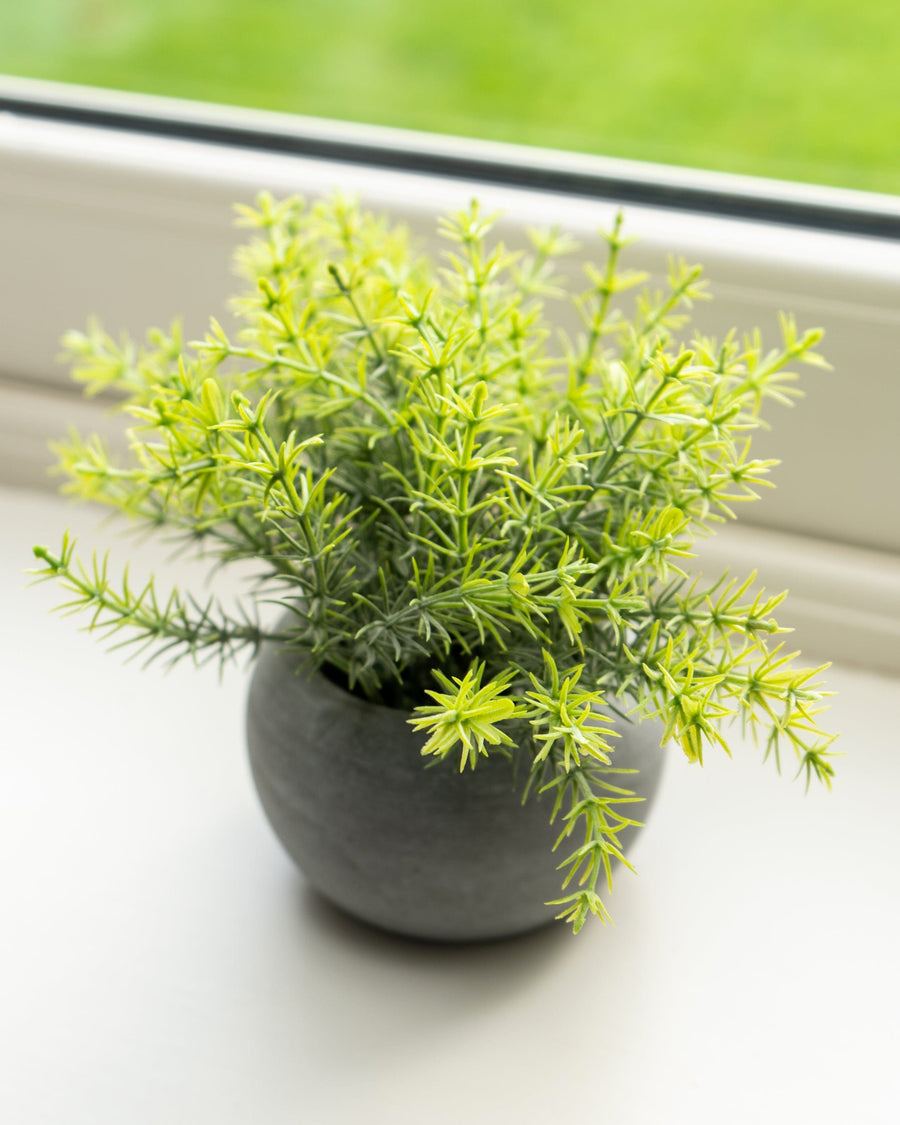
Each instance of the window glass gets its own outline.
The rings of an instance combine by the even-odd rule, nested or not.
[[[455,0],[448,4],[413,0],[31,0],[20,2],[0,3],[0,70],[13,74],[568,149],[586,152],[893,192],[900,191],[900,4],[895,0],[744,0],[730,5],[719,0],[518,0]]]

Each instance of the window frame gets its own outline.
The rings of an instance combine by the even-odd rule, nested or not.
[[[586,257],[600,251],[595,231],[624,205],[629,227],[640,239],[633,263],[661,277],[668,250],[707,264],[724,321],[773,329],[776,309],[794,310],[802,324],[828,323],[825,351],[838,357],[838,372],[804,378],[809,400],[795,414],[778,414],[775,450],[786,458],[775,497],[751,508],[739,526],[705,544],[703,558],[711,566],[742,565],[762,552],[775,585],[789,584],[806,648],[827,649],[839,637],[843,657],[900,672],[900,489],[900,449],[894,421],[900,414],[900,198],[459,139],[15,79],[0,79],[0,230],[10,282],[0,315],[0,402],[0,479],[23,486],[45,483],[46,439],[72,423],[117,434],[119,425],[74,393],[55,357],[61,332],[96,312],[110,329],[138,331],[186,312],[189,334],[201,332],[209,313],[218,313],[230,285],[231,205],[265,187],[277,193],[320,194],[339,187],[408,224],[425,239],[433,238],[434,216],[479,195],[490,209],[503,211],[499,234],[512,245],[523,240],[526,226],[560,223],[584,241]]]

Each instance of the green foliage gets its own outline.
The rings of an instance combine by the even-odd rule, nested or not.
[[[143,348],[113,340],[95,325],[65,339],[76,377],[91,391],[115,389],[132,419],[131,454],[121,465],[98,440],[72,437],[59,451],[71,492],[111,506],[142,526],[169,529],[186,548],[211,554],[221,563],[252,559],[263,573],[250,598],[278,602],[289,612],[275,633],[265,631],[252,607],[231,617],[216,604],[109,581],[106,560],[80,565],[67,538],[58,554],[39,547],[40,576],[59,580],[96,628],[165,658],[226,658],[272,639],[297,647],[369,699],[415,711],[411,724],[428,735],[423,752],[475,769],[481,756],[517,748],[531,757],[531,788],[550,793],[566,856],[561,914],[579,928],[589,914],[607,915],[597,887],[622,857],[618,841],[636,797],[614,762],[617,726],[656,715],[693,762],[710,747],[727,748],[722,724],[738,718],[779,764],[787,751],[805,776],[830,783],[829,737],[816,724],[823,696],[815,671],[797,668],[775,639],[782,631],[772,615],[781,600],[726,577],[704,589],[685,572],[694,539],[755,495],[773,462],[750,458],[750,438],[764,400],[794,398],[792,363],[823,364],[814,350],[821,332],[802,333],[785,317],[782,347],[764,352],[757,337],[685,340],[690,304],[707,296],[699,268],[673,263],[666,289],[641,293],[630,316],[617,298],[645,279],[620,269],[621,221],[606,235],[607,255],[574,303],[585,327],[575,339],[551,330],[542,301],[559,295],[552,263],[572,246],[558,234],[535,235],[533,254],[515,254],[486,240],[492,223],[476,206],[441,223],[452,248],[440,270],[411,253],[405,233],[339,200],[314,205],[263,197],[239,219],[256,232],[237,260],[247,286],[234,304],[242,328],[233,336],[213,321],[205,339],[185,348],[177,333],[154,333]]]
[[[453,4],[402,0],[336,0],[326,4],[280,0],[8,0],[0,5],[0,73],[267,109],[680,165],[897,193],[900,187],[896,140],[900,127],[900,72],[897,65],[900,9],[895,0],[866,0],[851,7],[838,0],[747,0],[732,5],[716,0],[643,0],[638,4],[575,0],[529,0],[511,13],[507,0],[455,0]]]

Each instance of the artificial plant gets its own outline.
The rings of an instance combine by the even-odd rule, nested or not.
[[[657,716],[691,761],[700,763],[707,748],[728,749],[724,724],[737,718],[778,764],[787,750],[806,777],[830,783],[829,737],[816,723],[824,697],[815,672],[795,666],[773,614],[783,597],[752,592],[753,578],[700,583],[686,572],[693,542],[756,493],[774,463],[752,458],[749,444],[764,401],[794,398],[792,363],[823,364],[815,350],[821,332],[798,333],[792,319],[782,319],[783,345],[764,352],[758,337],[690,338],[687,313],[706,294],[700,268],[673,263],[665,289],[619,296],[646,278],[620,268],[621,218],[605,236],[605,263],[587,268],[587,290],[568,298],[553,272],[556,259],[574,247],[559,233],[533,235],[531,254],[513,253],[488,240],[491,222],[476,205],[440,224],[451,245],[439,269],[411,250],[406,232],[339,199],[314,204],[262,197],[238,219],[257,232],[236,258],[245,286],[233,305],[240,327],[232,333],[213,320],[204,340],[184,346],[178,331],[152,333],[144,347],[114,340],[97,326],[65,338],[76,376],[92,392],[114,390],[132,421],[129,457],[117,460],[99,439],[73,436],[59,449],[70,492],[115,507],[137,524],[168,530],[185,547],[226,563],[252,559],[260,574],[240,612],[228,612],[215,600],[111,578],[106,557],[80,563],[68,536],[57,553],[39,546],[40,576],[59,580],[101,634],[118,632],[156,657],[228,658],[270,640],[297,649],[306,660],[370,700],[410,710],[426,755],[455,756],[461,769],[476,768],[480,756],[519,749],[530,765],[532,791],[550,792],[564,850],[560,914],[579,928],[590,913],[607,916],[599,885],[609,877],[635,797],[615,764],[615,738],[622,723]],[[549,321],[546,302],[573,302],[583,329],[571,337]],[[287,613],[267,628],[256,609],[275,602]]]

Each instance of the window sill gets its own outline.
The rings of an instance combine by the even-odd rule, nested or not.
[[[42,494],[0,490],[0,590],[6,607],[3,650],[5,810],[0,822],[0,847],[16,859],[1,866],[0,891],[9,920],[0,980],[5,999],[4,1102],[8,1119],[140,1124],[169,1119],[228,1122],[291,1121],[447,1122],[551,1121],[565,1102],[635,1125],[721,1123],[725,1105],[729,1122],[890,1121],[900,1096],[894,1053],[899,1005],[895,942],[900,910],[895,795],[900,787],[900,682],[844,668],[832,670],[833,724],[843,731],[835,790],[808,794],[746,746],[732,760],[712,754],[702,771],[672,752],[657,808],[633,855],[641,877],[620,873],[611,903],[615,927],[589,926],[574,940],[561,926],[512,943],[455,949],[404,942],[359,927],[316,900],[284,858],[255,804],[242,744],[244,672],[232,668],[221,686],[210,669],[141,670],[109,655],[66,620],[45,614],[58,592],[43,586],[23,594],[21,576],[32,542],[54,542],[62,525],[79,522],[87,545],[98,538],[94,514]],[[162,563],[164,547],[132,547],[138,570]],[[852,848],[837,825],[853,825]]]

